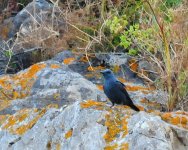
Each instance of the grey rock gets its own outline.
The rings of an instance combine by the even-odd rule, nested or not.
[[[130,144],[130,149],[133,150],[138,150],[136,149],[145,150],[171,150],[176,150],[177,148],[182,150],[186,150],[185,146],[181,143],[173,133],[173,132],[169,125],[168,125],[163,121],[162,121],[160,117],[150,115],[144,112],[140,112],[132,117],[129,122],[128,124],[129,128],[129,135],[127,138]]]
[[[1,131],[1,127],[0,130],[0,150],[8,150],[12,145],[20,140],[20,136],[18,135],[14,135],[6,131]]]
[[[47,112],[38,122],[35,126],[24,135],[23,135],[22,139],[12,146],[12,149],[27,149],[29,150],[38,149],[40,150],[47,149],[47,145],[50,145],[51,149],[55,150],[59,143],[62,150],[66,149],[67,150],[77,149],[75,150],[103,149],[105,145],[105,142],[103,138],[103,134],[105,134],[107,128],[97,123],[97,121],[102,115],[103,117],[103,112],[99,111],[94,111],[90,109],[81,109],[79,104],[78,102],[68,107],[63,110],[52,109]],[[68,138],[64,135],[70,130],[72,130],[72,136]]]
[[[36,18],[36,21],[39,21],[41,16],[41,13],[44,12],[49,12],[52,8],[52,4],[49,3],[45,0],[38,0],[34,1],[30,3],[21,11],[14,17],[13,22],[13,26],[9,34],[9,38],[12,38],[16,33],[17,32],[19,31],[21,25],[23,26],[25,26],[21,24],[28,24],[28,22],[32,20],[32,16],[35,16],[37,13],[38,18]],[[24,34],[26,30],[25,29],[21,29],[21,33]],[[29,30],[29,25],[28,28]]]
[[[10,150],[14,150],[25,149],[30,150],[37,149],[41,150],[50,148],[50,149],[54,150],[58,147],[63,150],[70,150],[74,149],[79,150],[99,150],[103,149],[107,144],[103,137],[108,130],[106,126],[99,123],[101,120],[105,120],[105,116],[109,113],[105,110],[85,109],[80,107],[80,102],[75,102],[75,103],[65,108],[57,109],[52,108],[48,110],[42,118],[40,118],[36,124],[22,136],[13,135],[9,133],[4,131],[0,131],[0,144],[2,150],[7,149],[8,145]],[[139,112],[130,117],[128,121],[128,133],[125,137],[121,138],[121,133],[112,143],[119,145],[123,143],[129,143],[129,150],[182,150],[186,150],[187,148],[172,130],[171,126],[163,121],[158,116],[154,116],[145,112]],[[9,146],[11,141],[15,141],[13,145]],[[67,136],[67,134],[70,130],[73,133]],[[119,111],[117,109],[118,113],[124,113]]]
[[[116,66],[114,65],[120,66],[124,64],[128,64],[127,63],[130,58],[127,54],[102,54],[98,53],[100,54],[95,54],[96,58],[98,58],[100,60],[105,62],[111,66]]]
[[[57,61],[61,63],[62,63],[64,59],[68,58],[73,57],[73,56],[72,52],[67,50],[63,50],[63,52],[61,52],[56,55],[52,58],[52,60]]]
[[[152,80],[154,81],[159,78],[159,76],[157,72],[157,67],[155,63],[154,65],[154,63],[143,60],[141,60],[140,62],[139,60],[138,66],[138,70],[139,72],[146,71],[148,73],[148,77]]]
[[[43,62],[41,63],[45,63],[47,67],[43,69],[36,74],[36,79],[34,84],[31,89],[30,94],[27,98],[21,99],[17,99],[11,102],[10,106],[4,110],[0,111],[0,114],[12,114],[21,109],[26,108],[42,108],[50,104],[57,104],[60,106],[71,104],[76,101],[81,101],[90,99],[95,100],[99,100],[104,101],[106,100],[106,96],[104,95],[103,91],[99,91],[95,84],[94,84],[86,79],[81,75],[75,72],[74,72],[65,65],[57,62],[55,61],[46,61],[48,62]],[[54,69],[50,67],[53,63],[60,66],[60,68],[58,68]],[[28,69],[25,70],[21,72],[27,72]],[[14,87],[17,88],[19,87]]]

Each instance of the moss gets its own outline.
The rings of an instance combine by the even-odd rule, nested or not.
[[[74,60],[75,62],[75,58],[72,57],[64,59],[63,63],[67,65],[71,64]]]
[[[73,129],[70,129],[65,135],[66,140],[67,139],[71,137],[72,135]]]

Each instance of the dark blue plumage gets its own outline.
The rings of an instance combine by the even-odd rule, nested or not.
[[[108,98],[109,98],[112,103],[112,107],[115,103],[117,104],[121,104],[126,105],[130,107],[136,111],[139,111],[139,109],[134,105],[125,88],[125,85],[116,79],[116,78],[113,73],[110,69],[106,69],[106,70],[100,72],[103,74],[104,78],[105,79],[103,89],[104,87],[104,92]]]

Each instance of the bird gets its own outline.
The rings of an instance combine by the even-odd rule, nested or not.
[[[140,111],[138,107],[135,106],[128,93],[125,88],[125,85],[117,79],[113,73],[110,69],[106,69],[99,72],[103,73],[102,74],[105,80],[104,79],[104,83],[103,87],[105,95],[107,96],[112,103],[112,104],[111,108],[112,106],[113,108],[114,104],[121,104],[126,105],[130,107],[134,110],[136,111]]]

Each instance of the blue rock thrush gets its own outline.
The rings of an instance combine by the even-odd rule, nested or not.
[[[112,105],[113,107],[115,103],[117,104],[121,104],[126,105],[130,107],[136,111],[140,111],[139,110],[133,103],[130,97],[125,88],[125,85],[118,80],[116,78],[113,73],[110,69],[107,69],[100,72],[103,74],[104,78],[105,79],[103,89],[104,87],[104,92],[108,98],[109,98],[112,103]]]

